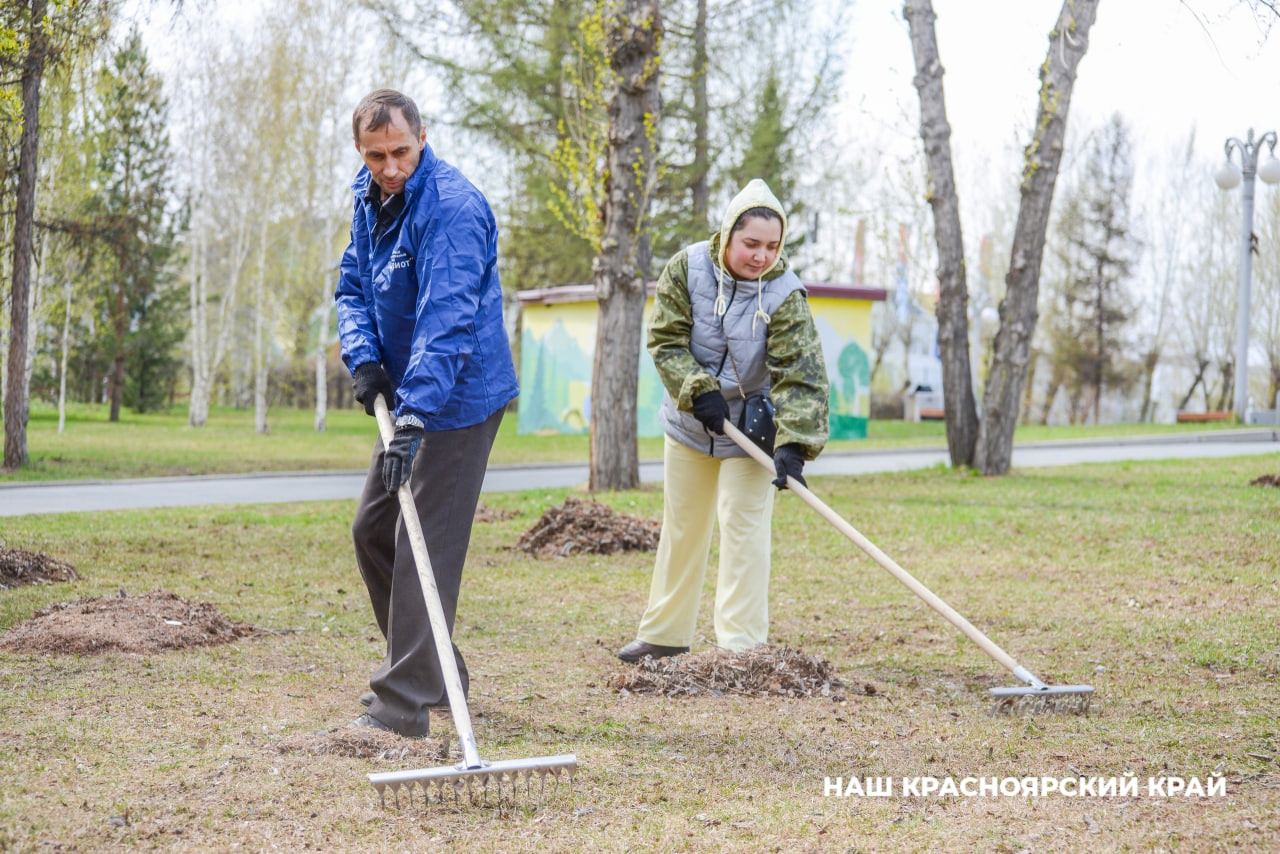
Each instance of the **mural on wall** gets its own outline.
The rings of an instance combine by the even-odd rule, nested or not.
[[[590,423],[590,390],[595,340],[596,302],[588,298],[579,301],[548,304],[527,303],[522,306],[522,326],[518,432],[522,434],[555,433],[587,433]],[[810,300],[824,354],[830,386],[830,426],[832,439],[865,439],[869,412],[870,364],[866,351],[871,335],[871,300],[811,295]],[[639,357],[637,432],[642,437],[662,436],[659,413],[664,391],[649,354],[642,348]],[[644,321],[647,326],[653,299],[646,302]]]
[[[811,299],[811,305],[822,346],[829,384],[830,439],[866,439],[870,400],[870,361],[860,341],[870,341],[870,301],[816,297]]]
[[[568,434],[588,432],[590,423],[590,398],[597,306],[594,301],[524,306],[521,342],[520,394],[517,425],[519,434],[557,433]],[[658,414],[663,394],[662,385],[648,353],[642,349],[639,355],[638,410],[638,435],[645,437],[661,436]],[[651,300],[646,306],[645,321],[647,325]]]

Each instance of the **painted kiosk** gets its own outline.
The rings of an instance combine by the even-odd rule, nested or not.
[[[590,394],[597,306],[592,285],[574,285],[517,292],[521,314],[520,365],[521,393],[518,406],[518,434],[586,433],[590,422]],[[885,299],[885,290],[851,285],[805,282],[808,297],[822,345],[830,386],[831,440],[866,438],[870,392],[871,311],[874,303]],[[639,353],[638,412],[638,436],[654,437],[662,435],[658,415],[664,390],[647,351]],[[644,315],[646,325],[652,309],[654,286],[650,284]]]

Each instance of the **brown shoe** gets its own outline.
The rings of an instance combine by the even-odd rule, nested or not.
[[[632,641],[617,652],[617,657],[626,663],[636,663],[647,657],[660,658],[679,655],[689,651],[689,647],[683,645],[679,647],[656,645],[638,639]]]

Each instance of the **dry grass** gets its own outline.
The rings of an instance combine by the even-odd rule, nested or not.
[[[699,653],[690,653],[656,660],[647,656],[635,665],[620,665],[618,671],[607,680],[608,685],[623,694],[658,694],[671,697],[686,696],[721,696],[732,694],[744,696],[825,697],[843,700],[840,690],[843,686],[829,662],[786,647],[761,645],[742,652],[733,652],[718,648]]]
[[[1030,850],[1076,848],[1220,851],[1280,849],[1280,585],[1280,492],[1248,487],[1249,480],[1276,467],[1277,458],[1130,464],[1021,472],[994,481],[937,471],[814,481],[814,488],[895,558],[1042,677],[1096,685],[1102,711],[1096,716],[1013,719],[988,717],[985,689],[1011,679],[790,496],[778,500],[772,603],[773,641],[827,660],[847,685],[874,684],[871,696],[850,686],[845,697],[623,696],[605,682],[619,668],[611,651],[632,637],[646,595],[651,556],[640,552],[539,561],[510,549],[519,534],[566,495],[563,491],[485,497],[516,517],[476,527],[456,636],[470,667],[481,752],[497,760],[575,751],[583,768],[574,790],[532,806],[382,810],[363,776],[370,771],[439,764],[435,757],[351,757],[338,750],[281,752],[296,741],[335,730],[361,711],[356,699],[381,652],[349,549],[350,504],[109,514],[4,521],[8,545],[56,553],[78,566],[82,582],[0,591],[0,629],[55,601],[113,592],[117,586],[162,587],[275,633],[220,646],[148,656],[0,656],[0,849],[100,848],[400,850]],[[1217,770],[1229,781],[1224,798],[825,798],[826,776],[1206,776]],[[656,517],[661,494],[648,490],[606,498],[617,511]],[[454,735],[447,718],[433,714],[433,740]],[[709,595],[699,625],[710,632]]]

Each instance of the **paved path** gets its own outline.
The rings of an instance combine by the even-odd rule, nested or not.
[[[364,482],[363,470],[320,473],[290,473],[0,485],[0,516],[222,504],[291,502],[357,498]],[[1035,443],[1015,447],[1012,463],[1018,468],[1129,460],[1218,457],[1257,454],[1280,454],[1280,429],[1249,429],[1151,437]],[[850,475],[926,468],[948,462],[945,449],[906,449],[894,451],[874,450],[826,454],[806,467],[806,475]],[[587,466],[580,464],[491,467],[485,476],[484,491],[497,492],[577,486],[587,481]],[[658,483],[662,478],[662,463],[654,461],[640,464],[641,480]]]

